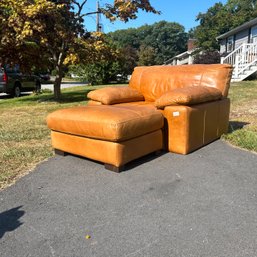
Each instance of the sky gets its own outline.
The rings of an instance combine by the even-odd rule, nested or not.
[[[204,13],[217,2],[225,4],[227,0],[166,0],[150,0],[150,2],[157,10],[162,11],[160,15],[153,14],[140,11],[136,20],[131,20],[126,23],[118,21],[111,23],[101,15],[101,23],[103,24],[104,32],[106,33],[117,30],[121,29],[134,28],[147,24],[152,24],[159,21],[164,20],[170,22],[177,22],[185,27],[186,31],[198,25],[198,22],[195,21],[196,17],[200,12]],[[85,24],[88,31],[95,31],[96,27],[96,15],[91,15],[85,18]],[[88,0],[83,12],[91,12],[96,10],[96,0]],[[104,6],[105,2],[113,2],[109,0],[99,0],[100,6]]]

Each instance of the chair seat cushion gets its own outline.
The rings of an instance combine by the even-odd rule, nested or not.
[[[123,141],[143,135],[157,130],[162,128],[164,123],[163,116],[155,107],[149,106],[118,106],[120,105],[110,106],[102,105],[100,106],[84,106],[58,110],[48,115],[47,120],[48,127],[52,130],[60,132],[92,138],[117,142]]]

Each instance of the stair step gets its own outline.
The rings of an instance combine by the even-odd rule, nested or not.
[[[257,65],[256,63],[252,65],[251,65],[246,69],[244,71],[240,72],[240,68],[244,68],[246,66],[244,65],[240,65],[239,70],[239,74],[237,78],[235,75],[235,70],[233,70],[232,77],[232,81],[241,81],[243,80],[252,74],[257,71]]]

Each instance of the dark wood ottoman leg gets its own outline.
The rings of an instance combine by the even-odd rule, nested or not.
[[[105,165],[104,163],[105,169],[115,172],[119,173],[120,172],[123,170],[124,170],[124,165],[119,167],[117,167],[113,165],[105,163]]]
[[[63,151],[58,149],[54,149],[56,155],[65,156],[66,156],[68,155],[69,154]]]

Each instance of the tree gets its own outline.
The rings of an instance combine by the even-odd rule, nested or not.
[[[35,64],[39,65],[39,59],[41,59],[40,64],[42,60],[46,55],[40,54],[46,52],[40,50],[40,37],[35,40],[36,36],[44,30],[44,17],[54,15],[56,7],[53,3],[46,1],[40,1],[40,4],[28,5],[28,1],[1,0],[0,5],[0,21],[1,31],[0,29],[1,37],[0,52],[1,62],[6,63],[13,63],[11,62],[22,64],[22,69],[28,69]]]
[[[119,80],[119,81],[123,81],[127,80],[127,75],[131,74],[133,70],[136,65],[137,57],[137,53],[135,49],[129,46],[121,48],[116,45],[112,40],[104,34],[100,33],[95,33],[91,35],[95,37],[82,42],[89,44],[87,46],[79,48],[82,49],[87,50],[78,54],[74,53],[70,59],[65,59],[71,64],[69,67],[69,72],[79,76],[83,78],[92,84],[100,84],[107,83]]]
[[[111,32],[107,34],[111,39],[111,40],[115,42],[117,46],[121,48],[129,46],[134,48],[135,49],[139,49],[140,45],[140,40],[138,36],[137,29],[135,28],[128,28],[130,29],[117,30],[113,32]]]
[[[138,65],[144,66],[148,66],[156,64],[155,63],[156,52],[154,48],[150,46],[145,45],[141,45],[139,49],[138,56],[139,56]]]
[[[79,48],[81,50],[78,52],[74,51],[65,61],[65,65],[70,65],[69,70],[73,73],[81,77],[87,81],[92,84],[98,84],[107,83],[116,78],[116,76],[119,72],[119,62],[120,54],[117,48],[109,41],[104,34],[100,32],[95,32],[97,33],[92,33],[90,37],[86,40],[79,40],[81,45]]]
[[[206,13],[199,13],[196,20],[200,22],[200,25],[196,27],[193,31],[194,36],[197,40],[198,47],[205,50],[210,51],[214,51],[219,49],[219,44],[216,39],[216,37],[254,18],[256,18],[257,14],[257,9],[256,0],[230,0],[224,5],[221,3],[217,3],[213,6],[208,9]]]
[[[224,33],[230,29],[231,27],[231,19],[232,13],[228,12],[226,8],[224,7],[222,3],[216,3],[213,7],[209,8],[207,12],[205,13],[199,13],[196,19],[196,20],[200,22],[200,25],[195,28],[194,32],[194,36],[197,40],[197,43],[200,48],[206,50],[212,50],[219,49],[219,44],[216,39],[217,36]]]
[[[165,61],[186,50],[186,46],[188,38],[183,26],[175,22],[159,21],[161,22],[156,23],[152,25],[152,32],[147,35],[143,41],[143,44],[153,47],[156,51],[155,64],[163,64]]]
[[[135,66],[136,66],[138,61],[138,57],[137,50],[134,48],[128,45],[128,46],[121,48],[119,48],[119,61],[120,69],[119,73],[123,75],[124,76],[128,76],[126,75],[132,74],[133,71]]]
[[[1,0],[0,5],[0,16],[1,28],[3,28],[2,34],[0,54],[6,60],[24,63],[24,57],[32,52],[34,58],[28,63],[31,69],[34,64],[34,62],[44,56],[43,60],[47,60],[49,65],[51,63],[56,70],[57,74],[54,84],[54,97],[59,100],[61,93],[60,88],[66,58],[71,59],[74,54],[80,52],[80,47],[84,45],[89,46],[82,42],[87,40],[89,36],[84,26],[84,17],[96,12],[84,13],[84,8],[87,3],[87,0],[28,0]],[[149,12],[158,13],[151,5],[149,0],[115,0],[112,4],[106,3],[103,8],[100,8],[99,12],[103,13],[107,18],[113,21],[117,19],[127,22],[128,20],[137,18],[137,13],[139,9]],[[15,53],[13,56],[9,53]]]
[[[163,64],[165,60],[169,59],[178,54],[186,50],[186,44],[188,38],[183,26],[174,22],[170,22],[163,21],[152,24],[154,25],[145,25],[135,29],[120,30],[112,32],[107,35],[116,43],[118,47],[125,47],[129,46],[134,48],[138,53],[141,57],[146,58],[146,54],[147,52],[151,55],[150,59],[152,59],[151,64]],[[140,61],[140,64],[145,63]]]

